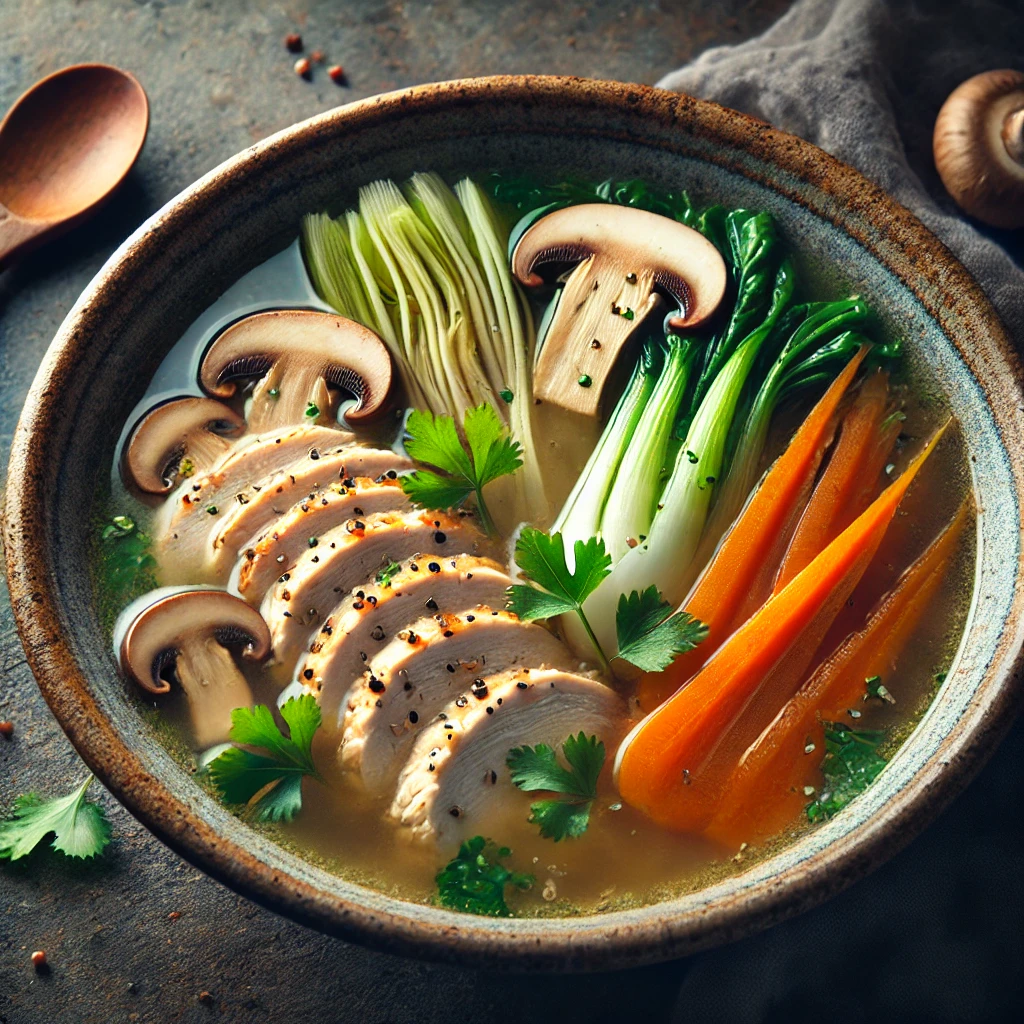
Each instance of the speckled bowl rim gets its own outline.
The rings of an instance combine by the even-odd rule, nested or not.
[[[14,618],[39,687],[61,725],[90,768],[138,819],[179,854],[248,898],[316,929],[392,952],[503,969],[580,970],[621,967],[677,957],[751,933],[815,905],[850,884],[904,846],[965,786],[1004,735],[1021,701],[1024,574],[1017,564],[1012,601],[993,657],[967,711],[928,761],[877,812],[824,848],[776,875],[745,885],[741,876],[730,892],[683,913],[670,902],[565,921],[480,919],[415,905],[357,887],[351,900],[287,874],[224,836],[148,772],[94,697],[61,627],[63,619],[45,532],[37,525],[47,506],[48,423],[62,415],[57,382],[70,371],[88,343],[88,333],[76,329],[116,279],[153,253],[161,235],[188,225],[190,203],[205,193],[221,193],[267,159],[308,146],[326,128],[337,131],[399,120],[409,112],[438,112],[512,101],[535,110],[575,105],[636,119],[636,140],[674,152],[670,133],[722,143],[720,154],[701,152],[700,158],[756,180],[802,206],[811,206],[799,187],[809,185],[825,197],[812,211],[860,243],[915,294],[944,331],[967,322],[977,343],[956,349],[985,392],[1012,472],[1018,518],[1024,499],[1024,401],[1019,360],[997,315],[974,280],[949,252],[915,217],[855,171],[807,142],[716,104],[643,86],[548,76],[500,76],[427,85],[368,99],[324,113],[272,136],[222,164],[175,198],[129,238],[87,288],[54,339],[32,385],[12,444],[4,523],[5,552]],[[920,280],[938,288],[942,302],[927,302]],[[756,173],[758,161],[774,167],[769,179]],[[652,126],[662,133],[653,142],[643,134]]]

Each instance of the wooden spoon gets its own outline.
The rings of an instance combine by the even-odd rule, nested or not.
[[[82,64],[65,68],[41,80],[20,97],[0,124],[0,265],[82,221],[121,183],[139,155],[148,130],[149,108],[145,91],[132,75],[113,67],[100,64]]]

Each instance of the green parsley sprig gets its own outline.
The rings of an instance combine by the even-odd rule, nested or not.
[[[672,612],[671,606],[662,599],[656,587],[620,595],[616,615],[618,654],[608,660],[584,612],[584,603],[611,571],[611,559],[602,539],[577,540],[574,545],[575,569],[569,572],[561,533],[550,535],[531,527],[525,527],[517,540],[515,555],[521,574],[534,585],[515,584],[507,590],[507,608],[524,620],[544,619],[567,613],[576,614],[593,645],[603,668],[607,671],[610,660],[620,659],[646,671],[662,671],[679,655],[693,648],[707,636],[707,626],[686,612]]]
[[[812,822],[830,818],[868,788],[888,762],[877,752],[884,735],[881,731],[855,730],[838,723],[824,722],[826,751],[822,763],[824,782],[821,793],[807,808],[808,819]]]
[[[509,847],[498,847],[492,842],[478,835],[462,843],[456,856],[436,875],[439,902],[446,908],[481,915],[499,917],[514,916],[505,899],[506,886],[522,890],[528,889],[535,880],[533,875],[513,871],[500,862],[511,854]]]
[[[470,495],[474,495],[482,524],[489,534],[494,535],[494,525],[483,496],[484,487],[497,478],[512,473],[522,465],[522,449],[518,442],[513,440],[492,406],[485,404],[466,411],[463,426],[468,452],[460,438],[453,417],[445,415],[436,416],[426,411],[413,411],[407,420],[405,448],[411,458],[441,471],[418,470],[401,478],[403,489],[416,505],[429,509],[450,509],[462,505]]]
[[[86,792],[94,778],[90,773],[80,787],[67,796],[45,800],[34,794],[21,795],[15,799],[11,816],[0,824],[0,860],[17,860],[27,855],[50,834],[55,835],[51,847],[70,857],[84,859],[93,857],[101,853],[111,840],[110,827],[104,811],[98,804],[85,799]]]
[[[586,831],[593,802],[597,796],[597,782],[605,760],[605,746],[596,736],[586,737],[582,731],[577,735],[568,737],[562,746],[562,752],[568,765],[568,769],[559,764],[555,750],[545,744],[519,747],[510,751],[506,760],[514,785],[525,792],[546,791],[565,795],[568,799],[547,799],[531,804],[530,822],[539,825],[541,835],[556,842],[565,838],[578,838]]]
[[[302,779],[307,776],[324,781],[314,763],[311,749],[313,737],[322,722],[320,706],[310,693],[289,699],[281,708],[281,716],[289,728],[290,736],[284,736],[267,705],[233,709],[229,738],[236,743],[260,748],[266,752],[260,755],[237,746],[220,753],[209,765],[207,771],[227,804],[248,804],[248,814],[258,821],[290,821],[302,807]]]

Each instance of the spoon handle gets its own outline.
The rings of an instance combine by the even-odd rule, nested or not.
[[[52,226],[49,221],[30,221],[16,215],[0,203],[0,270],[4,267],[10,259],[32,240]]]

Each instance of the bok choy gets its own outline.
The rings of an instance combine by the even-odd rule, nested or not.
[[[453,414],[460,423],[468,410],[487,403],[497,410],[523,448],[524,470],[511,478],[518,512],[546,505],[532,433],[530,370],[535,342],[531,310],[510,274],[505,256],[508,237],[482,188],[466,178],[453,190],[436,174],[416,174],[402,189],[390,181],[373,182],[360,190],[358,207],[335,219],[320,213],[304,218],[303,250],[315,289],[338,312],[376,331],[391,351],[411,405],[438,414]]]

